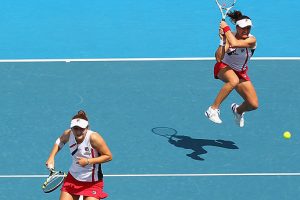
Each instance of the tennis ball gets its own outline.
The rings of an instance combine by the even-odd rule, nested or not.
[[[291,133],[289,131],[285,131],[283,134],[283,137],[286,139],[290,139],[291,137]]]

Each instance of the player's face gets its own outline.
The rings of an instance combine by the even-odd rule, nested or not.
[[[244,39],[248,38],[251,28],[251,26],[249,26],[242,28],[238,26],[236,26],[237,33],[241,39]]]
[[[74,127],[72,127],[72,131],[75,137],[79,137],[85,134],[85,133],[87,129],[76,126]]]

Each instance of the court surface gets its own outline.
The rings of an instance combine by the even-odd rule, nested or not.
[[[1,120],[0,133],[0,199],[21,200],[53,200],[59,198],[59,190],[45,195],[40,188],[48,173],[45,162],[56,139],[69,125],[71,117],[80,109],[84,109],[88,114],[92,129],[101,133],[113,153],[113,161],[102,165],[105,176],[105,190],[111,200],[197,200],[296,200],[300,192],[299,120],[300,90],[298,86],[300,70],[299,65],[299,26],[295,25],[295,19],[300,19],[299,2],[279,0],[275,2],[265,1],[237,1],[235,8],[250,16],[254,24],[251,33],[256,36],[258,44],[254,59],[249,64],[249,74],[257,90],[260,106],[258,110],[245,115],[246,125],[241,129],[234,124],[230,106],[233,102],[240,103],[241,99],[234,91],[224,102],[221,109],[222,125],[216,125],[205,118],[204,113],[215,97],[222,83],[213,78],[214,53],[219,42],[218,27],[221,16],[214,1],[182,0],[165,1],[129,0],[98,1],[54,0],[50,1],[17,0],[13,1],[1,1],[0,64]],[[67,172],[72,160],[66,146],[56,158],[56,168]],[[153,133],[153,129],[162,127],[166,130],[176,130],[177,135],[171,140]],[[290,131],[293,137],[288,141],[281,136],[284,131]],[[165,60],[144,58],[172,58]],[[140,58],[136,62],[129,58]],[[69,62],[64,62],[68,59],[76,59]],[[234,25],[229,23],[233,30]]]
[[[0,153],[0,199],[20,199],[25,200],[58,199],[59,190],[49,194],[42,193],[41,185],[47,174],[44,164],[55,140],[69,125],[70,119],[81,108],[87,112],[91,125],[91,129],[100,132],[113,152],[113,161],[102,165],[105,176],[105,191],[109,193],[109,199],[116,200],[164,199],[185,200],[205,199],[240,200],[287,200],[294,199],[300,194],[299,178],[299,166],[300,162],[299,149],[300,140],[299,131],[300,90],[297,84],[300,71],[298,60],[251,60],[249,74],[256,88],[260,102],[259,110],[245,114],[246,124],[244,128],[238,128],[234,123],[230,107],[232,102],[241,102],[241,98],[234,92],[224,102],[221,109],[222,125],[215,125],[204,116],[204,112],[212,102],[217,92],[221,86],[221,82],[213,79],[212,71],[214,60],[192,60],[188,61],[130,61],[106,62],[1,62],[1,78],[1,136],[0,145],[3,149]],[[71,161],[68,148],[65,147],[56,158],[56,168],[67,171]],[[177,130],[177,141],[171,141],[164,137],[154,134],[151,130],[156,127],[168,127]],[[290,140],[283,139],[282,133],[287,130],[294,134]]]

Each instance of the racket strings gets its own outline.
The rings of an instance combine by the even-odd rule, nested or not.
[[[61,185],[65,177],[65,174],[63,173],[54,173],[56,174],[50,175],[51,176],[47,178],[47,179],[45,183],[44,183],[42,187],[44,191],[45,192],[49,192],[54,190]]]
[[[47,185],[46,183],[46,187],[51,188],[53,188],[63,180],[63,177],[56,177],[52,178],[51,181],[50,179]]]
[[[226,9],[233,6],[235,2],[235,0],[217,0],[220,6],[224,9]]]
[[[158,135],[169,138],[176,135],[177,133],[178,132],[174,129],[169,127],[156,127],[152,129],[152,132]]]

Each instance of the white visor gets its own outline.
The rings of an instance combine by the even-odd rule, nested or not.
[[[76,126],[80,127],[81,128],[86,128],[88,125],[88,121],[87,121],[83,119],[77,118],[78,119],[73,119],[71,122],[70,128],[71,127],[72,128]]]
[[[249,26],[252,26],[252,23],[250,19],[240,19],[242,20],[238,20],[236,23],[236,25],[242,28]]]

